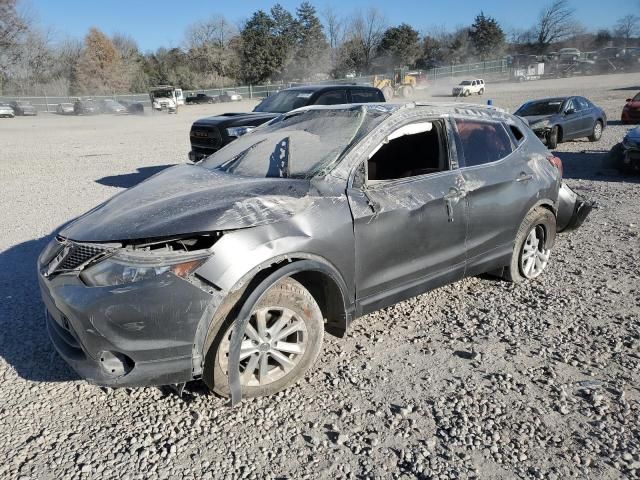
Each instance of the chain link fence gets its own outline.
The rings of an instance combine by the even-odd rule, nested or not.
[[[245,99],[259,99],[264,98],[282,89],[311,83],[316,84],[352,84],[373,85],[374,75],[349,78],[315,81],[306,83],[292,82],[264,85],[223,86],[219,88],[197,89],[183,89],[184,98],[199,93],[204,93],[211,96],[215,96],[231,92],[239,93]],[[424,71],[428,80],[433,83],[442,78],[466,76],[470,77],[483,76],[490,76],[493,80],[510,78],[512,68],[505,59],[454,65],[429,69]],[[80,96],[44,96],[30,96],[20,97],[0,96],[0,103],[7,103],[14,100],[31,102],[39,112],[55,112],[58,105],[62,103],[74,103]],[[142,103],[147,109],[151,107],[148,93],[140,93],[136,94],[121,94],[82,96],[82,98],[91,98],[95,100],[104,99],[111,99]]]

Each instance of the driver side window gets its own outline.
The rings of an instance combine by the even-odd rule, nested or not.
[[[423,175],[449,170],[448,153],[446,145],[445,124],[439,120],[415,123],[400,127],[386,138],[376,151],[367,161],[366,178],[368,182],[386,181]]]

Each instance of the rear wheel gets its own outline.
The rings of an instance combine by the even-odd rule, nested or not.
[[[401,96],[404,98],[408,98],[412,96],[413,92],[413,88],[409,85],[403,85],[401,89]]]
[[[254,308],[242,340],[239,367],[243,398],[271,395],[284,389],[300,380],[317,359],[321,349],[324,331],[324,323],[321,311],[311,294],[298,282],[290,278],[284,278],[274,285],[267,291],[263,298]],[[229,396],[228,373],[228,362],[231,338],[235,324],[231,318],[214,327],[215,338],[207,355],[207,363],[212,362],[205,369],[206,381],[218,395]]]
[[[598,120],[594,125],[593,130],[593,134],[588,137],[589,141],[594,142],[600,140],[603,131],[603,127],[602,123]]]
[[[553,149],[557,147],[558,142],[559,138],[559,128],[555,125],[548,134],[547,139],[547,146],[549,149]]]
[[[517,284],[526,280],[531,280],[540,276],[547,266],[556,232],[556,219],[552,212],[541,207],[531,211],[524,219],[517,233],[511,261],[505,272],[504,278]]]
[[[481,88],[478,93],[478,95],[483,95],[484,93],[484,88]]]

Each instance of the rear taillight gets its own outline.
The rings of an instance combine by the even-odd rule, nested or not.
[[[563,175],[563,167],[561,159],[559,157],[552,155],[548,155],[547,158],[552,165],[559,171],[561,178]]]

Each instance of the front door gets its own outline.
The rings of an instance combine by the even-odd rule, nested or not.
[[[461,278],[465,269],[465,243],[467,215],[464,180],[458,169],[451,169],[447,127],[443,121],[434,119],[429,130],[403,135],[394,139],[392,133],[374,155],[360,165],[362,181],[356,181],[347,192],[354,221],[356,268],[355,272],[357,297],[362,313],[367,313]],[[410,125],[406,131],[413,131]]]

